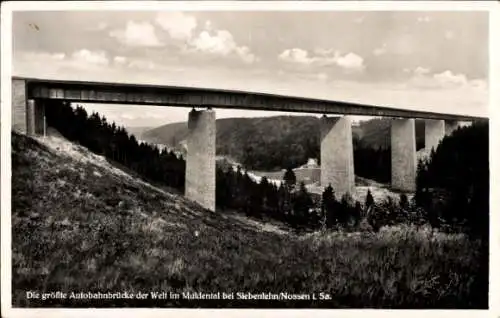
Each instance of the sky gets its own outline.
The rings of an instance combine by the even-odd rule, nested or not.
[[[13,75],[47,78],[170,85],[230,89],[337,100],[400,108],[483,116],[488,114],[488,16],[486,12],[446,11],[170,11],[24,11],[13,13]],[[188,108],[111,105],[87,105],[86,109],[103,114],[109,119],[126,126],[155,126],[187,120]],[[278,114],[273,112],[218,109],[216,118],[266,116]]]

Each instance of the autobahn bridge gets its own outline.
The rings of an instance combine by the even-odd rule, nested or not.
[[[188,119],[188,151],[186,159],[186,178],[185,195],[210,210],[215,211],[215,143],[216,129],[214,108],[316,113],[325,115],[318,121],[321,126],[321,186],[331,184],[338,196],[354,191],[354,170],[351,119],[349,115],[392,117],[391,132],[391,183],[393,189],[404,191],[415,191],[416,165],[415,118],[425,119],[425,147],[429,150],[437,146],[442,138],[457,128],[460,122],[468,122],[487,119],[483,117],[411,110],[318,99],[296,97],[240,91],[185,87],[115,83],[52,80],[36,78],[12,77],[12,128],[28,135],[45,135],[45,101],[50,99],[86,103],[120,104],[204,108],[203,110],[191,110]]]

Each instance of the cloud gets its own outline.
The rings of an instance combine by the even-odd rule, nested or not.
[[[486,80],[482,79],[475,79],[469,81],[469,85],[474,88],[485,91],[489,90],[488,89],[488,84]]]
[[[155,76],[159,76],[160,79],[167,77],[178,78],[175,74],[179,74],[186,71],[186,67],[183,65],[178,63],[178,60],[170,59],[167,57],[159,59],[153,59],[145,57],[129,57],[115,56],[114,61],[115,70],[126,72],[135,76],[139,76],[139,73],[150,74]],[[146,74],[146,81],[149,81]],[[164,73],[168,71],[168,76]]]
[[[14,57],[14,75],[62,79],[136,83],[208,87],[224,89],[239,89],[251,91],[260,91],[269,93],[338,100],[388,106],[455,113],[476,114],[486,114],[488,105],[487,82],[482,79],[468,79],[468,85],[447,89],[430,89],[408,85],[408,81],[399,80],[395,82],[370,82],[346,80],[342,81],[338,76],[332,76],[333,81],[321,79],[327,78],[328,70],[322,68],[316,72],[298,73],[299,76],[289,76],[289,73],[283,72],[282,76],[278,76],[279,70],[267,69],[268,73],[255,76],[247,70],[217,68],[209,69],[192,65],[180,65],[187,69],[174,73],[168,71],[142,70],[126,67],[133,57],[126,58],[124,67],[109,67],[92,64],[71,63],[73,54],[69,53],[61,59],[62,53],[48,53],[36,52],[25,54],[20,50]],[[461,73],[450,68],[450,73],[445,72],[447,68],[436,72],[426,65],[422,65],[421,69],[430,69],[422,77],[435,86],[440,84],[433,75],[441,74],[457,76]],[[183,108],[168,108],[167,121],[185,120],[187,113],[173,119],[169,112],[184,111]],[[133,124],[137,125],[162,124],[161,119],[156,120],[146,119]],[[126,111],[121,107],[113,106],[117,115]],[[415,68],[409,68],[408,79],[414,76]],[[111,55],[110,63],[124,60]],[[145,113],[145,108],[138,108],[137,113]],[[104,105],[98,105],[100,111]],[[401,89],[394,89],[401,84]],[[311,76],[317,75],[316,80]]]
[[[157,15],[155,20],[158,25],[169,34],[172,39],[184,41],[184,51],[191,52],[207,53],[213,56],[218,56],[225,57],[236,56],[245,63],[251,64],[259,60],[251,51],[249,47],[238,45],[233,36],[228,30],[220,30],[215,28],[210,20],[205,21],[201,31],[196,36],[195,31],[199,24],[196,17],[180,12],[162,12]]]
[[[299,48],[294,48],[290,49],[287,49],[282,52],[277,58],[286,62],[304,64],[309,64],[313,63],[316,59],[309,56],[307,51]]]
[[[158,14],[155,21],[169,34],[171,38],[178,40],[186,40],[191,38],[194,31],[197,25],[197,21],[195,17],[187,15],[181,12],[163,12]]]
[[[360,70],[364,69],[363,60],[364,62],[363,58],[356,54],[352,53],[349,53],[344,56],[337,56],[336,61],[337,65],[349,70]]]
[[[107,70],[110,62],[104,51],[96,51],[85,49],[81,49],[75,51],[68,55],[61,53],[53,53],[37,51],[22,51],[15,55],[13,66],[14,74],[21,76],[29,76],[49,78],[66,78],[69,71],[75,78],[80,78],[82,74],[87,73],[101,74]]]
[[[383,48],[376,48],[375,50],[374,48],[373,54],[377,56],[382,55],[386,53],[386,50]]]
[[[208,19],[205,23],[205,25],[204,29],[209,31],[212,30],[213,30],[213,26],[211,21],[209,20]]]
[[[127,59],[125,57],[121,56],[115,56],[113,60],[114,64],[122,65],[126,63]]]
[[[373,54],[377,56],[379,56],[385,54],[387,51],[387,45],[385,42],[382,46],[377,48],[373,50]]]
[[[360,56],[354,53],[350,52],[344,55],[342,55],[339,51],[331,49],[322,49],[320,48],[315,50],[316,56],[310,56],[307,50],[297,48],[293,48],[291,49],[287,49],[278,55],[278,59],[286,62],[307,65],[319,65],[324,66],[331,65],[335,65],[347,71],[361,71],[365,68],[364,63],[364,59]]]
[[[132,59],[127,65],[127,67],[132,68],[134,68],[142,70],[153,70],[158,69],[161,67],[159,65],[149,60],[141,59]]]
[[[316,74],[317,79],[321,81],[326,81],[328,79],[328,75],[325,73],[320,73]]]
[[[115,38],[122,43],[128,46],[151,47],[155,47],[163,45],[157,37],[156,35],[154,26],[148,22],[136,22],[129,20],[124,30],[120,30],[116,29],[109,32],[109,36]]]
[[[420,23],[429,23],[431,20],[432,19],[428,16],[421,16],[417,18],[417,22]]]
[[[245,63],[250,64],[251,64],[259,60],[254,54],[250,52],[250,49],[246,46],[242,46],[240,47],[236,47],[236,49],[235,49],[237,54]]]
[[[431,69],[422,67],[418,66],[420,67],[415,68],[414,73],[417,76],[422,76],[429,73]]]
[[[223,55],[227,55],[233,51],[236,46],[232,36],[228,31],[222,30],[221,31],[217,31],[215,35],[212,37],[208,31],[202,31],[197,38],[193,39],[190,43],[195,49],[206,52],[215,53]]]
[[[467,77],[463,74],[454,74],[449,70],[448,70],[441,73],[433,75],[433,79],[437,81],[440,85],[444,87],[451,86],[462,86],[467,85],[468,81]]]
[[[63,53],[56,53],[52,55],[52,58],[57,60],[61,60],[65,58],[65,54]]]
[[[109,64],[109,61],[104,51],[91,51],[86,49],[82,49],[74,52],[71,57],[73,61],[74,62],[84,64],[90,64],[95,65],[104,66]]]
[[[300,72],[293,74],[293,78],[300,80],[304,80],[310,83],[327,82],[329,78],[328,74],[324,72]],[[290,77],[291,77],[291,73],[280,70],[280,72],[278,72],[278,75],[283,77],[284,81],[285,80]]]
[[[126,68],[132,68],[137,69],[143,71],[147,71],[165,69],[165,66],[161,65],[158,64],[148,59],[140,58],[129,58],[121,56],[115,56],[113,59],[113,63],[118,66]]]
[[[439,73],[432,73],[429,68],[421,67],[420,66],[411,71],[412,76],[409,80],[409,84],[416,87],[425,88],[451,89],[462,88],[487,89],[486,81],[481,79],[476,79],[470,80],[465,74],[459,73],[453,73],[450,69]]]
[[[22,58],[26,60],[43,61],[60,61],[65,59],[66,55],[63,53],[58,53],[38,52],[23,52],[22,57]]]
[[[250,64],[258,60],[257,58],[250,50],[247,46],[238,46],[230,32],[226,30],[218,30],[211,32],[204,30],[196,37],[189,41],[189,45],[196,51],[224,56],[228,56],[233,53],[246,63]]]

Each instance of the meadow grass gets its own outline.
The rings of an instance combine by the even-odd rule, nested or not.
[[[220,213],[211,213],[178,195],[167,193],[91,161],[78,161],[28,138],[13,133],[12,140],[12,287],[13,307],[123,307],[276,307],[377,308],[487,308],[488,276],[484,269],[479,241],[473,241],[461,234],[443,234],[430,229],[400,226],[382,229],[377,233],[318,232],[300,235],[289,232],[262,231],[251,222]],[[26,291],[98,292],[151,292],[170,291],[278,293],[330,293],[332,300],[271,301],[267,300],[119,300],[39,300],[26,298]]]

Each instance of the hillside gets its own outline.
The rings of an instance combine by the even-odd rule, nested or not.
[[[374,119],[366,121],[362,121],[359,126],[357,131],[353,129],[353,135],[359,137],[360,145],[366,147],[371,147],[376,149],[380,147],[382,148],[386,148],[390,147],[390,134],[391,118],[385,118],[383,119]],[[421,120],[415,120],[415,131],[417,146],[417,150],[424,147],[425,139],[425,123]]]
[[[319,158],[319,144],[320,128],[317,117],[309,116],[277,116],[273,117],[253,118],[228,118],[216,120],[217,134],[216,152],[220,155],[227,155],[248,167],[258,170],[280,170],[287,166],[296,167],[305,163],[308,158]],[[390,119],[374,119],[361,122],[359,126],[353,126],[353,136],[355,149],[360,147],[376,149],[381,148],[386,148],[390,146]],[[141,137],[150,142],[164,144],[174,147],[181,148],[181,142],[187,138],[187,123],[174,123],[158,127],[144,132]],[[424,146],[424,125],[423,121],[416,121],[417,150]]]
[[[154,127],[148,126],[128,126],[126,128],[128,132],[136,136],[136,138],[140,139],[143,133],[152,129],[154,129]]]
[[[310,117],[280,116],[276,117],[252,118],[235,118],[217,119],[216,124],[217,132],[216,154],[227,155],[245,165],[253,161],[253,166],[260,166],[263,160],[271,160],[266,165],[278,169],[282,167],[282,162],[293,157],[301,156],[304,151],[312,152],[318,141],[315,135],[319,136],[319,128],[316,117]],[[166,125],[144,132],[141,138],[151,142],[165,144],[176,147],[180,147],[180,143],[187,138],[187,123],[175,123]],[[262,158],[266,152],[279,151],[284,144],[289,151],[272,154],[266,158]],[[303,149],[303,143],[309,149]],[[317,131],[316,135],[309,131]],[[296,152],[294,156],[291,151]],[[305,130],[308,134],[304,135]]]
[[[178,146],[180,142],[186,139],[188,131],[187,128],[187,123],[183,122],[174,123],[168,124],[158,127],[143,131],[141,135],[141,138],[149,142],[154,143],[164,144],[170,146]]]
[[[227,212],[210,213],[168,189],[154,186],[131,175],[84,148],[57,136],[33,139],[12,133],[12,295],[14,307],[54,307],[118,307],[125,306],[172,307],[318,307],[341,308],[353,307],[402,308],[484,308],[484,292],[480,287],[477,242],[468,240],[464,235],[453,235],[406,227],[383,228],[379,233],[363,232],[353,233],[331,232],[299,236],[281,228]],[[169,292],[282,293],[306,295],[322,292],[330,296],[324,300],[244,300],[239,297],[227,300],[152,299],[151,292]],[[143,292],[149,295],[144,300],[26,299],[26,291],[97,292]]]

